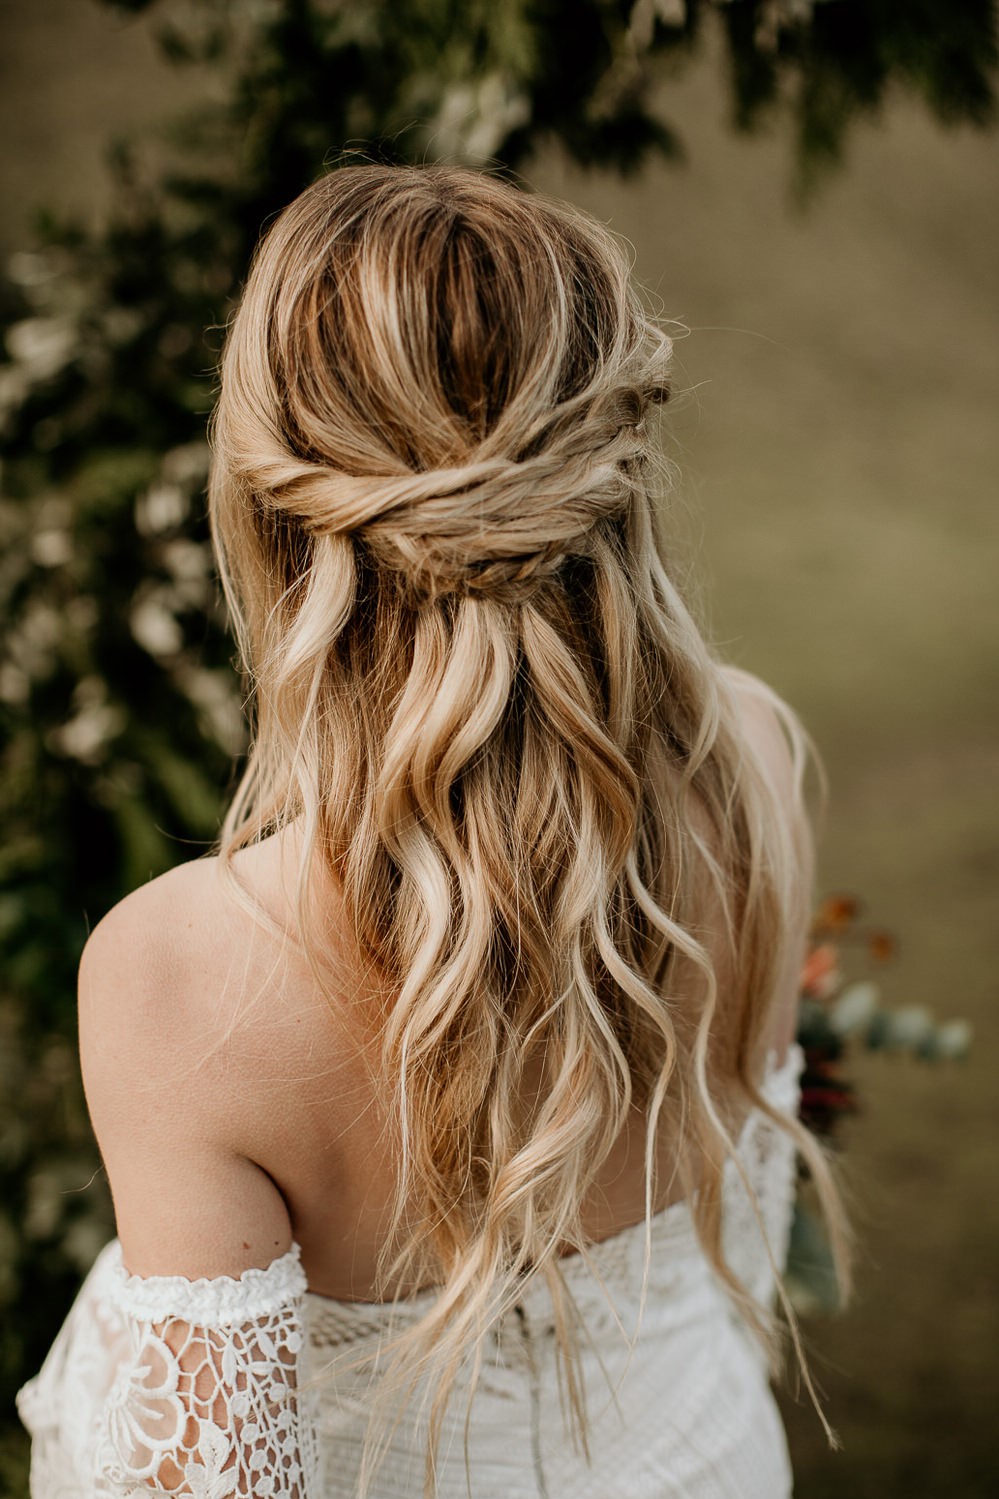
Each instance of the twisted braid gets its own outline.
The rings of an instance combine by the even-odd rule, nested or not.
[[[606,421],[589,429],[569,428],[549,448],[520,460],[472,456],[464,465],[428,471],[353,475],[298,458],[282,444],[244,456],[239,469],[248,489],[275,512],[294,518],[309,535],[355,536],[383,567],[402,576],[416,596],[434,598],[451,591],[520,597],[556,571],[568,553],[584,555],[590,530],[601,521],[621,514],[633,496],[646,441],[639,419],[613,429]]]

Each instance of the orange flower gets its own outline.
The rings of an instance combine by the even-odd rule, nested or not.
[[[845,930],[859,915],[862,906],[859,899],[850,895],[841,894],[828,896],[821,904],[815,918],[815,924],[818,929],[825,931],[836,932]]]
[[[871,931],[868,937],[868,948],[871,958],[877,962],[886,962],[893,958],[897,950],[897,942],[890,932],[882,930]]]
[[[830,944],[820,944],[810,950],[806,958],[801,975],[801,985],[803,993],[814,999],[825,999],[835,991],[840,979],[837,950]]]

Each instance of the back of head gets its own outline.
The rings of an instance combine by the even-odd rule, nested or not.
[[[420,1333],[442,1373],[442,1400],[460,1357],[516,1297],[524,1275],[545,1274],[559,1296],[559,1253],[583,1242],[579,1208],[635,1104],[646,1109],[650,1141],[665,1115],[686,1121],[703,1181],[718,1183],[728,1147],[714,1086],[754,1093],[774,980],[796,912],[797,853],[774,794],[743,752],[726,686],[673,584],[654,521],[647,413],[665,394],[669,340],[644,311],[617,241],[586,216],[461,169],[344,168],[316,182],[280,216],[261,247],[226,347],[210,499],[219,556],[255,692],[257,722],[251,765],[223,836],[229,850],[293,820],[304,830],[306,853],[334,871],[355,942],[385,979],[384,1058],[404,1132],[398,1201],[423,1210],[405,1223],[410,1268],[445,1287]],[[702,936],[709,904],[717,931],[730,934],[724,1048],[714,1049],[716,980]],[[703,1239],[720,1265],[718,1192],[702,1191],[697,1210]]]
[[[282,516],[309,537],[349,537],[385,580],[391,575],[413,601],[452,592],[522,599],[570,554],[585,552],[590,528],[623,512],[629,496],[629,463],[645,455],[644,410],[663,393],[669,342],[644,314],[631,289],[625,259],[611,236],[582,216],[526,196],[497,180],[457,170],[362,167],[338,171],[315,184],[282,215],[264,243],[230,339],[216,430],[217,453],[232,483],[220,522],[228,544],[235,538],[225,519],[240,490],[263,498],[271,526]]]

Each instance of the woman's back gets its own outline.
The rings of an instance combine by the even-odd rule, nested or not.
[[[184,1339],[239,1335],[251,1346],[261,1388],[275,1401],[269,1364],[283,1337],[308,1340],[296,1363],[296,1382],[317,1386],[298,1407],[295,1426],[268,1434],[270,1458],[294,1473],[287,1486],[250,1491],[302,1499],[358,1493],[377,1390],[376,1370],[388,1340],[426,1315],[436,1291],[372,1303],[397,1169],[397,1145],[372,1046],[363,982],[334,1011],[300,950],[234,913],[213,860],[179,868],[126,901],[95,934],[82,980],[82,1045],[89,1092],[122,1223],[140,1225],[142,1234],[104,1252],[41,1376],[22,1396],[22,1410],[35,1435],[33,1495],[88,1496],[74,1433],[100,1424],[110,1350],[117,1365],[137,1356],[142,1386],[179,1352],[172,1330],[184,1317]],[[553,1499],[778,1499],[791,1491],[785,1446],[762,1355],[704,1254],[686,1202],[675,1202],[652,1217],[646,1265],[641,1120],[594,1194],[592,1251],[565,1263],[564,1273],[584,1334],[579,1385],[588,1420],[588,1457],[568,1438],[562,1421],[554,1310],[545,1285],[535,1282],[489,1337],[467,1428],[464,1381],[459,1381],[437,1446],[436,1499]],[[786,1248],[794,1174],[793,1142],[763,1115],[744,1120],[725,1181],[726,1258],[761,1307],[767,1306]],[[414,1401],[391,1426],[373,1490],[382,1499],[410,1496],[422,1485],[426,1424]],[[189,1431],[182,1442],[147,1396],[129,1414],[130,1443],[156,1459],[160,1483],[212,1456]],[[277,919],[286,899],[287,853],[276,839],[255,847],[239,869],[249,891]],[[794,1115],[799,1056],[772,1052],[762,1096],[780,1115]],[[200,1189],[187,1214],[176,1212],[181,1177],[202,1182],[214,1171],[210,1202]],[[129,1200],[128,1162],[144,1162],[142,1200]],[[121,972],[121,1006],[111,1009],[114,968]],[[230,1494],[224,1468],[207,1499]],[[229,1278],[239,1259],[263,1268]],[[89,966],[100,972],[100,991],[88,993]],[[175,1269],[168,1279],[154,1273],[166,1256]]]
[[[330,877],[317,870],[313,900],[320,904],[338,958],[332,982],[319,980],[300,940],[294,940],[300,836],[294,826],[238,854],[235,871],[246,895],[273,923],[235,904],[216,858],[187,863],[139,890],[113,911],[92,935],[81,971],[81,1051],[92,1116],[115,1192],[127,1264],[135,1274],[153,1273],[168,1257],[180,1275],[227,1273],[239,1258],[262,1267],[296,1240],[311,1290],[334,1298],[371,1300],[419,1289],[414,1284],[379,1285],[377,1273],[392,1217],[401,1147],[389,1081],[381,1073],[378,1022],[383,993],[338,924],[338,893]],[[636,1107],[591,1189],[582,1215],[587,1241],[597,1242],[641,1221],[645,1215],[645,1116]],[[743,677],[740,694],[748,748],[791,795],[791,768],[778,727],[759,685]],[[175,1215],[164,1185],[164,1168],[198,1177],[210,1168],[215,1187],[190,1224]],[[767,1047],[781,1063],[793,1032],[798,972],[791,970],[775,1006]],[[677,1141],[660,1131],[658,1210],[681,1195],[675,1164]],[[725,947],[716,934],[712,954],[721,987],[715,1031],[720,1047],[727,1043]],[[204,1259],[205,1217],[215,1218],[218,1263]],[[141,1158],[136,1115],[151,1122],[150,1158]],[[699,925],[708,934],[719,919],[707,895]],[[733,1098],[729,1120],[736,1134],[746,1111]]]

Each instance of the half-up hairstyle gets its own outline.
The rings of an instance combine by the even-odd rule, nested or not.
[[[384,1285],[439,1283],[442,1293],[397,1347],[398,1376],[436,1375],[435,1432],[457,1372],[534,1275],[550,1284],[571,1405],[580,1417],[573,1322],[559,1256],[586,1247],[580,1208],[635,1108],[646,1116],[647,1215],[654,1209],[661,1139],[677,1142],[671,1165],[686,1191],[706,1253],[764,1336],[769,1330],[722,1258],[720,1185],[737,1115],[757,1105],[776,984],[804,930],[810,890],[798,814],[747,748],[732,680],[713,659],[676,588],[657,527],[650,415],[666,397],[670,341],[639,299],[617,240],[587,216],[464,169],[345,167],[317,181],[282,213],[263,241],[228,338],[214,436],[211,513],[222,575],[253,689],[256,729],[248,768],[223,830],[222,857],[292,822],[303,832],[301,932],[320,969],[332,944],[306,893],[318,860],[334,877],[351,939],[381,982],[380,1045],[402,1135],[395,1245],[382,1269]],[[823,1158],[804,1131],[774,1115],[799,1141],[839,1224]],[[783,716],[800,770],[801,731]]]

